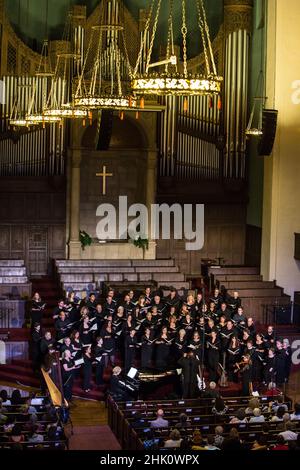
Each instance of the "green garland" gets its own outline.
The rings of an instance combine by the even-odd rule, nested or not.
[[[133,244],[137,247],[143,249],[143,251],[148,250],[149,248],[149,240],[147,239],[143,239],[140,237],[133,241]]]
[[[92,239],[89,234],[84,231],[80,231],[80,239],[82,250],[85,250],[86,245],[87,246],[91,246],[92,243]]]

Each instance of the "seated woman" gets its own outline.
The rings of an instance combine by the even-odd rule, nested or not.
[[[171,431],[169,439],[166,441],[164,447],[167,448],[179,448],[181,444],[182,440],[180,432],[178,429],[175,429]]]
[[[244,409],[243,408],[239,408],[236,413],[236,416],[230,420],[230,424],[236,424],[243,423],[247,423],[246,414]]]

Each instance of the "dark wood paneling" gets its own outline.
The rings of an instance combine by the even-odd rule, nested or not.
[[[47,270],[50,265],[51,258],[65,258],[66,209],[65,180],[61,178],[25,178],[1,178],[0,191],[0,257],[10,259],[24,259],[27,267],[29,275],[33,273],[47,274]],[[33,247],[30,241],[34,232],[45,231],[45,244],[41,247]]]
[[[211,258],[222,257],[226,265],[244,265],[245,245],[246,211],[245,206],[240,204],[235,206],[217,204],[219,205],[205,205],[205,237],[203,250],[197,251],[185,251],[185,241],[163,240],[157,240],[157,258],[175,258],[176,263],[185,274],[201,274],[201,260],[205,258]]]
[[[246,225],[246,242],[245,257],[245,261],[246,265],[251,266],[260,266],[261,260],[261,251],[262,233],[262,229],[259,227],[251,225]]]

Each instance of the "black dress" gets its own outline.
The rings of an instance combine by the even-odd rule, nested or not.
[[[38,301],[33,300],[31,304],[31,323],[32,327],[33,327],[35,323],[41,323],[42,321],[44,306],[45,305],[42,301],[36,302]]]
[[[136,336],[132,337],[129,333],[125,339],[125,371],[127,372],[134,364],[136,352],[137,340]]]
[[[72,394],[74,375],[74,370],[66,371],[63,365],[67,365],[68,369],[74,366],[74,363],[72,359],[68,360],[64,359],[62,362],[62,374],[63,386],[64,396],[67,401],[70,401],[72,398]]]
[[[292,351],[290,346],[286,348],[288,349],[284,349],[286,355],[285,356],[285,382],[288,383],[292,364]]]
[[[212,381],[217,382],[218,378],[218,371],[217,373],[220,356],[220,342],[216,339],[214,342],[211,340],[207,342],[207,359],[209,375],[209,381]]]
[[[182,368],[183,382],[183,398],[196,398],[199,394],[199,390],[197,386],[197,374],[199,374],[199,370],[200,362],[194,357],[183,357],[178,361],[178,365]]]
[[[239,347],[232,347],[227,349],[226,356],[227,369],[228,373],[228,377],[229,381],[236,382],[238,382],[238,375],[234,371],[236,367],[235,364],[240,362],[241,355],[241,351]]]
[[[91,389],[92,366],[92,359],[88,356],[85,353],[83,357],[84,362],[83,367],[83,388],[85,391]]]
[[[284,384],[286,376],[286,356],[285,351],[286,350],[282,349],[280,350],[276,350],[275,355],[275,362],[276,380],[276,384],[279,385]]]
[[[96,385],[102,385],[104,384],[103,375],[105,367],[105,353],[103,347],[98,346],[97,345],[95,349],[96,369]]]
[[[155,344],[156,344],[156,359],[155,364],[157,369],[160,370],[167,370],[169,363],[170,350],[171,346],[170,338],[168,337],[167,339],[160,336],[161,337],[158,337]]]
[[[141,340],[141,368],[144,369],[151,367],[152,361],[154,344],[153,333],[148,337],[144,335]]]

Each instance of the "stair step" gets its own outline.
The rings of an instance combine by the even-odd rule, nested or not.
[[[264,278],[260,275],[256,274],[231,274],[223,275],[219,274],[221,275],[215,275],[215,279],[217,279],[220,283],[224,283],[232,281],[262,281],[263,279]]]
[[[283,292],[281,288],[277,288],[269,289],[271,288],[261,289],[246,289],[248,288],[243,289],[239,288],[239,294],[242,299],[242,300],[246,298],[251,297],[249,298],[271,297],[275,298],[282,297]],[[233,290],[228,289],[228,294],[233,294]]]
[[[24,260],[0,260],[0,267],[21,267],[25,265]]]
[[[230,281],[225,283],[225,287],[228,289],[233,289],[237,290],[244,289],[267,289],[267,288],[271,289],[275,287],[275,285],[274,281]]]
[[[222,274],[222,275],[231,274],[254,274],[259,275],[260,273],[260,269],[256,267],[210,267],[209,270],[210,273],[217,277]]]

